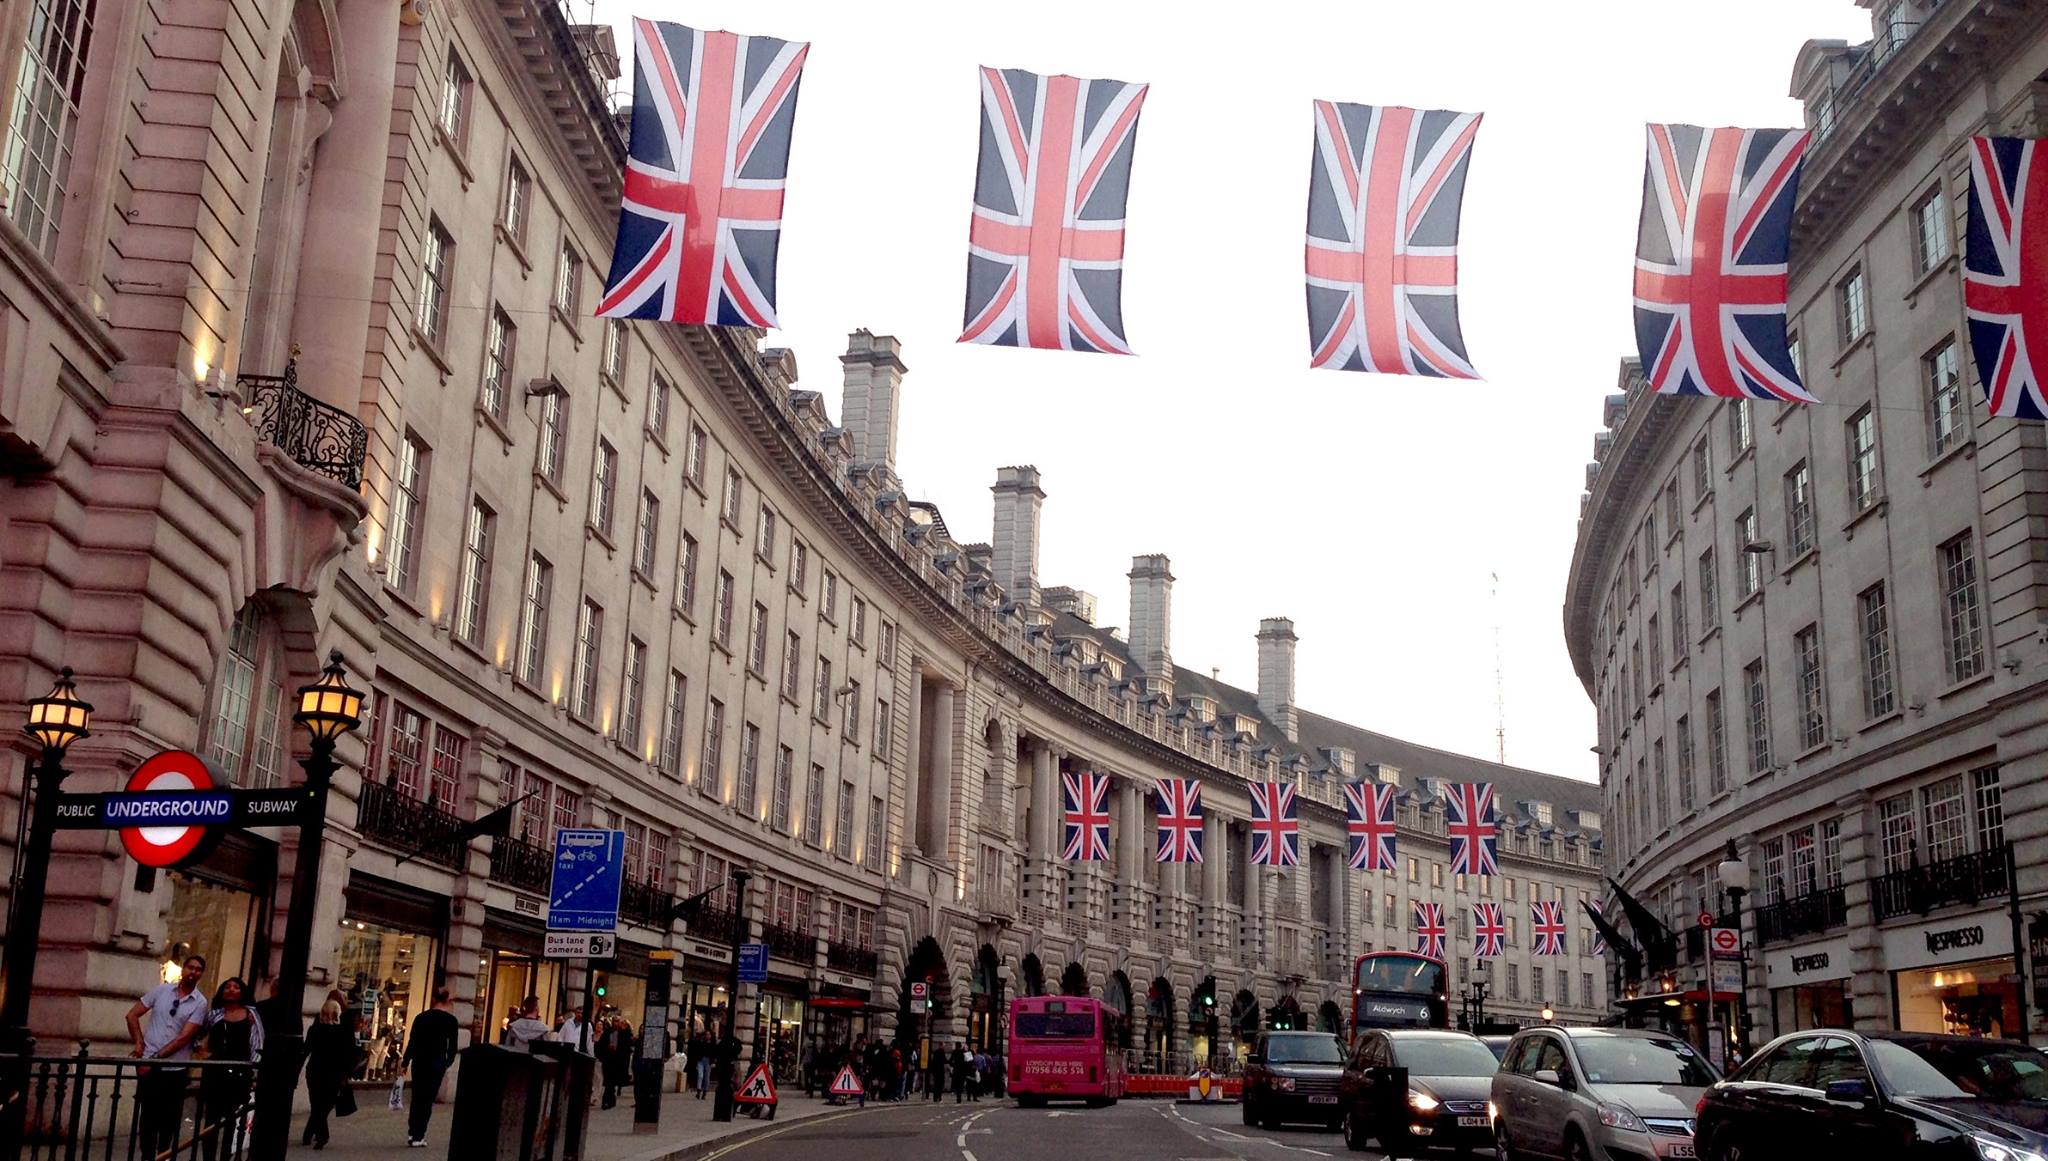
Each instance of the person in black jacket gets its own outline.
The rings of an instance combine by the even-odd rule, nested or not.
[[[311,1112],[301,1139],[303,1144],[322,1150],[329,1139],[329,1119],[343,1095],[350,1075],[355,1069],[359,1055],[352,1028],[343,1022],[343,1011],[340,1003],[330,998],[323,1006],[315,1023],[310,1026],[304,1042],[305,1078]],[[351,1110],[342,1108],[343,1116]]]
[[[411,1064],[412,1089],[408,1137],[408,1147],[423,1148],[428,1126],[443,1079],[456,1057],[459,1024],[451,1009],[451,995],[446,987],[435,988],[433,1006],[414,1018],[401,1062]]]
[[[629,1088],[633,1085],[632,1073],[636,1041],[630,1024],[622,1017],[611,1020],[596,1039],[596,1050],[604,1086],[601,1107],[607,1109],[616,1107],[619,1090]]]

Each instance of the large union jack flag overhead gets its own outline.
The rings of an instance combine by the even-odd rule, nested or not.
[[[1130,354],[1120,311],[1125,207],[1137,121],[1147,85],[983,67],[980,71],[982,110],[962,342]]]
[[[799,80],[808,44],[635,19],[634,103],[616,249],[597,315],[696,324],[775,326],[776,265],[789,148]]]
[[[1443,904],[1418,902],[1414,904],[1415,932],[1414,952],[1442,959],[1445,955],[1446,929]]]
[[[1110,861],[1110,820],[1109,805],[1110,779],[1107,775],[1082,772],[1062,774],[1063,818],[1063,859],[1070,861]]]
[[[1475,957],[1500,957],[1504,951],[1505,927],[1501,903],[1478,902],[1474,904],[1475,920]]]
[[[2035,420],[2048,419],[2048,389],[2044,389],[2041,371],[2048,368],[2048,165],[2038,164],[2038,141],[2030,139],[1973,137],[1964,283],[1970,346],[1991,414]]]
[[[1531,902],[1532,928],[1535,954],[1541,956],[1561,956],[1566,954],[1567,926],[1564,916],[1564,903],[1556,900],[1537,900]]]
[[[1494,875],[1498,873],[1497,856],[1498,833],[1496,827],[1493,785],[1487,783],[1451,784],[1444,800],[1453,874]]]
[[[1463,189],[1480,114],[1317,101],[1306,242],[1307,306],[1313,367],[1475,379],[1462,336],[1457,309],[1457,246]]]
[[[1810,139],[1807,132],[1653,124],[1648,127],[1648,155],[1635,270],[1634,317],[1642,370],[1659,393],[1813,402],[1793,361],[1787,332],[1786,309],[1791,222],[1803,155]]]
[[[1156,781],[1158,803],[1156,860],[1160,862],[1203,863],[1203,814],[1200,798],[1201,784],[1198,779],[1163,778]]]
[[[1390,871],[1396,869],[1396,843],[1395,786],[1385,783],[1360,781],[1343,783],[1347,814],[1348,866],[1355,870]]]
[[[1291,867],[1299,864],[1299,828],[1295,787],[1289,784],[1274,782],[1253,782],[1248,785],[1251,811],[1252,852],[1250,862],[1254,865]]]

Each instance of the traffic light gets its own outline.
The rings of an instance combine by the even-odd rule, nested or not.
[[[607,995],[608,987],[607,983],[598,983],[594,990],[597,998],[602,999]]]
[[[1204,993],[1201,997],[1201,1003],[1205,1010],[1213,1011],[1216,1006],[1216,1001],[1213,993]]]

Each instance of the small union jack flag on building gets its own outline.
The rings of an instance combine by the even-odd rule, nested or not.
[[[1498,903],[1479,902],[1474,904],[1475,920],[1475,957],[1500,957],[1503,953],[1506,930],[1502,912],[1502,905]]]
[[[1964,285],[1972,357],[1992,415],[2038,420],[2048,419],[2048,387],[2044,387],[2041,370],[2048,367],[2048,241],[2048,165],[2039,165],[2038,141],[2032,139],[1972,137]],[[2035,345],[2041,344],[2042,365],[2037,368]]]
[[[1254,865],[1291,867],[1299,864],[1299,829],[1295,788],[1289,784],[1274,782],[1253,782],[1248,785],[1251,809],[1252,852],[1250,862]]]
[[[970,239],[965,318],[960,342],[1130,354],[1120,313],[1125,208],[1137,122],[1147,88],[1144,84],[1041,75],[1022,70],[981,68],[981,139]]]
[[[1414,903],[1415,931],[1415,952],[1441,959],[1445,956],[1446,934],[1443,904],[1423,903]]]
[[[1457,312],[1457,247],[1463,188],[1480,114],[1317,101],[1305,256],[1312,367],[1468,379],[1477,377],[1468,359]]]
[[[1063,859],[1070,861],[1110,861],[1110,817],[1109,808],[1110,778],[1106,775],[1087,772],[1062,774],[1063,817],[1064,831]]]
[[[632,122],[614,261],[596,312],[598,316],[751,327],[775,327],[776,266],[789,150],[799,81],[808,44],[634,19],[635,74]]]
[[[1561,956],[1566,954],[1567,936],[1567,925],[1564,916],[1564,903],[1556,900],[1537,900],[1531,902],[1532,932],[1535,954],[1541,956]]]
[[[1451,784],[1445,798],[1446,825],[1453,874],[1498,875],[1497,852],[1498,836],[1494,805],[1494,786],[1488,783]]]
[[[1392,871],[1396,869],[1396,843],[1395,786],[1381,782],[1361,781],[1344,783],[1349,844],[1348,866],[1355,870]]]
[[[1156,781],[1158,799],[1157,862],[1203,863],[1203,814],[1200,798],[1201,785],[1198,779],[1163,778]]]
[[[1792,212],[1809,135],[1805,131],[1708,128],[1679,124],[1651,124],[1634,284],[1634,319],[1643,374],[1658,393],[1812,402],[1791,353],[1787,324],[1788,266]]]

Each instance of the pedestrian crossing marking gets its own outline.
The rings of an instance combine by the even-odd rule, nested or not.
[[[767,1063],[763,1062],[755,1066],[733,1099],[736,1103],[775,1104],[777,1100],[773,1079]]]

